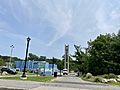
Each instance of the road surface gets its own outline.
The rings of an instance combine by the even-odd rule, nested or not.
[[[75,88],[79,89],[78,88],[80,89],[91,90],[120,90],[120,86],[114,86],[106,84],[100,84],[86,81],[81,80],[79,77],[71,76],[65,76],[67,77],[62,77],[59,79],[53,82],[55,86],[56,85],[60,87],[64,87]]]
[[[28,81],[24,81],[8,80],[0,80],[0,88],[1,88],[0,90],[8,90],[10,89],[4,89],[7,88],[11,88],[10,90],[24,90],[22,89],[27,90],[120,90],[120,86],[113,86],[105,84],[98,84],[90,82],[84,81],[77,77],[73,76],[69,75],[71,76],[66,76],[58,78],[51,82],[47,83],[35,82]]]

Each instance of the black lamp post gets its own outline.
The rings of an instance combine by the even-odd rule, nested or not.
[[[29,43],[31,39],[28,37],[27,40],[27,45],[26,52],[25,61],[23,73],[21,77],[24,77],[22,78],[26,77],[25,71],[26,73],[26,67],[27,57],[28,53]]]

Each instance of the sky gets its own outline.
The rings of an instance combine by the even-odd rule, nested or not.
[[[80,45],[83,47],[87,47],[87,43],[90,39],[94,40],[99,34],[113,33],[117,33],[120,28],[120,0],[0,0],[0,55],[5,55],[9,56],[11,50],[10,45],[14,45],[15,48],[13,50],[13,56],[16,56],[20,58],[24,58],[25,56],[26,42],[27,44],[26,38],[29,36],[31,39],[30,43],[29,52],[30,52],[39,56],[46,56],[50,58],[54,57],[61,58],[64,53],[64,48],[65,44],[69,44],[70,48],[70,54],[74,54],[75,49],[73,44]]]

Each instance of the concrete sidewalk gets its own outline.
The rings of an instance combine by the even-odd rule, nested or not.
[[[48,87],[44,86],[42,86],[37,88],[31,89],[29,90],[88,90],[90,89],[85,89],[73,88],[60,87],[54,87],[46,86]]]
[[[29,81],[15,80],[10,80],[0,79],[0,90],[31,90],[38,87],[42,87],[45,86],[46,87],[50,85],[50,82],[53,82],[60,79],[59,77],[58,77],[54,79],[48,83],[42,82]],[[43,89],[42,88],[42,90],[43,90]],[[46,90],[46,89],[45,88],[45,90]]]

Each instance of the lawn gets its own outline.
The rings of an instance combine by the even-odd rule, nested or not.
[[[54,80],[54,77],[48,76],[28,76],[26,80],[22,80],[25,81],[30,81],[43,82],[48,82],[52,80],[53,78]],[[20,80],[20,77],[19,76],[13,77],[15,76],[11,77],[0,77],[0,79],[4,79],[13,80]]]
[[[116,85],[120,86],[120,82],[109,82],[106,84]]]
[[[32,73],[26,72],[27,75],[34,75],[36,74]],[[24,73],[22,72],[17,72],[17,75],[22,75]]]

